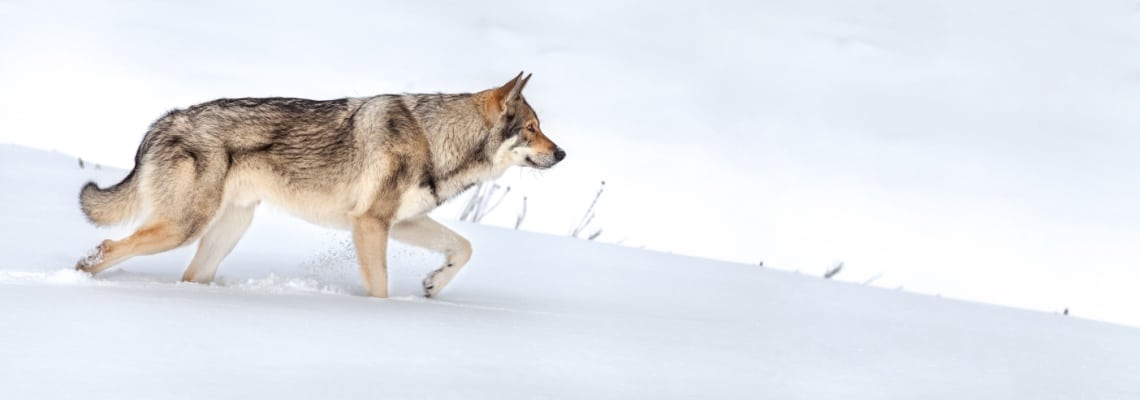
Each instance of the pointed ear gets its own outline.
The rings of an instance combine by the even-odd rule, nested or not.
[[[527,76],[520,81],[514,91],[514,95],[512,99],[516,99],[520,96],[523,89],[526,85],[530,78],[531,78],[532,74],[527,74]]]
[[[500,112],[505,111],[507,103],[517,98],[520,88],[521,90],[520,79],[524,73],[521,70],[518,75],[502,86],[493,90],[491,97]]]

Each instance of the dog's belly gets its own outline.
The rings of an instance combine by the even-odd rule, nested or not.
[[[334,199],[328,199],[323,196],[292,196],[283,198],[278,196],[267,196],[265,202],[283,210],[289,214],[311,223],[323,226],[342,229],[351,229],[351,222],[349,214],[350,208],[337,206]]]
[[[338,190],[334,188],[326,190],[308,190],[290,187],[277,177],[256,171],[239,171],[230,175],[227,179],[225,193],[225,203],[243,207],[256,205],[263,202],[280,209],[293,216],[314,224],[329,227],[347,229],[351,227],[351,216],[358,200],[347,190]]]
[[[366,185],[334,185],[321,190],[290,187],[279,178],[269,173],[254,171],[236,171],[227,178],[225,191],[226,195],[226,203],[242,207],[256,205],[263,202],[269,204],[305,221],[322,226],[345,229],[351,228],[352,217],[364,214],[373,204],[375,187]],[[421,187],[410,187],[398,197],[397,204],[391,204],[393,222],[414,218],[422,215],[437,207],[437,199],[431,190]]]

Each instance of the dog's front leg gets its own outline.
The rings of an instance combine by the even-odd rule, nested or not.
[[[446,258],[444,265],[431,273],[423,280],[424,296],[429,297],[434,297],[444,288],[467,262],[471,257],[472,251],[470,242],[454,231],[426,216],[422,216],[417,218],[396,223],[391,230],[391,237],[396,240],[442,253]]]
[[[363,280],[370,295],[374,297],[388,298],[388,285],[386,261],[386,251],[389,227],[388,223],[377,218],[367,215],[354,218],[352,224],[353,239],[361,268]]]

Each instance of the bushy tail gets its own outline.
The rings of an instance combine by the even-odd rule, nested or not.
[[[136,168],[124,180],[117,184],[105,189],[101,189],[93,182],[88,182],[82,189],[80,195],[80,206],[89,221],[98,226],[106,226],[120,224],[132,219],[137,213],[140,207],[140,201],[137,186]]]

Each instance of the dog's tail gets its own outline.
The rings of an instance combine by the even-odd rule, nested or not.
[[[123,181],[105,189],[101,189],[92,181],[83,186],[79,198],[80,206],[89,221],[98,226],[109,226],[123,223],[135,217],[141,207],[139,198],[137,173],[138,169],[138,163]]]

